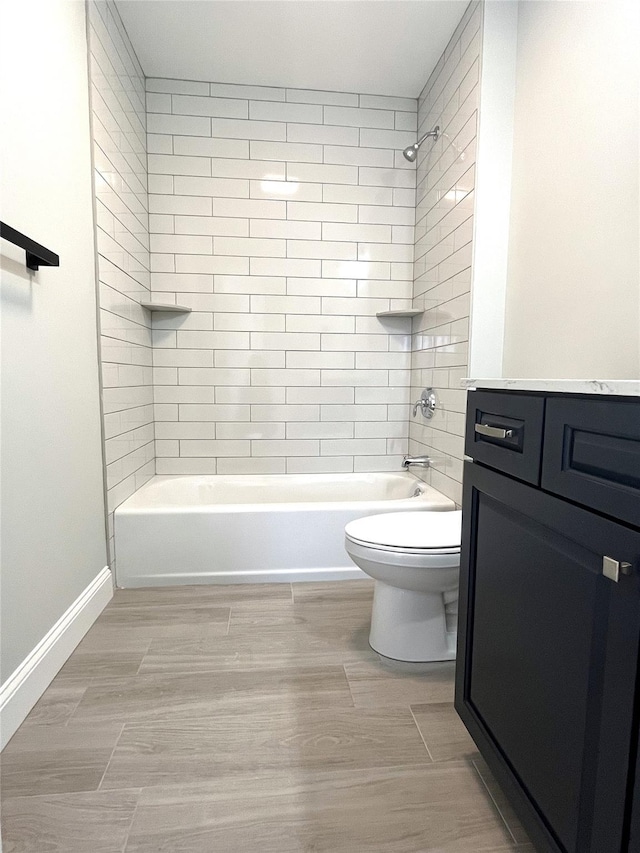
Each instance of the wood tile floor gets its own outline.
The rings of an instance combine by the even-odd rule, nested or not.
[[[5,853],[303,853],[535,853],[453,710],[453,665],[435,664],[423,673],[393,671],[384,666],[366,643],[373,587],[367,580],[341,583],[191,587],[119,591],[2,754],[2,834]]]

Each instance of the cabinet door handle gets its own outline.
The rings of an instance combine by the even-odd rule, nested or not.
[[[475,433],[495,438],[499,438],[503,439],[513,437],[513,430],[496,427],[486,424],[480,424],[476,423],[474,427]]]
[[[621,562],[604,555],[603,560],[602,571],[603,575],[613,581],[618,582],[620,574],[626,575],[630,575],[632,571],[632,565],[627,562]]]

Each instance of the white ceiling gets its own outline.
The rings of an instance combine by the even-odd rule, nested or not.
[[[467,5],[467,0],[117,0],[117,5],[146,76],[210,81],[417,97],[448,42]]]

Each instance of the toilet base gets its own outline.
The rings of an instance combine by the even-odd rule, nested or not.
[[[447,632],[444,601],[441,593],[428,593],[394,587],[377,580],[375,585],[371,627],[369,641],[372,649],[385,657],[400,661],[421,663],[451,660],[456,658],[456,632]]]

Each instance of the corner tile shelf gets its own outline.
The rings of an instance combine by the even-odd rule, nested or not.
[[[376,316],[380,318],[412,318],[425,312],[420,309],[400,309],[398,310],[392,310],[377,312]]]
[[[188,307],[176,304],[168,303],[140,302],[141,307],[145,308],[153,312],[178,313],[189,313],[193,310]]]

